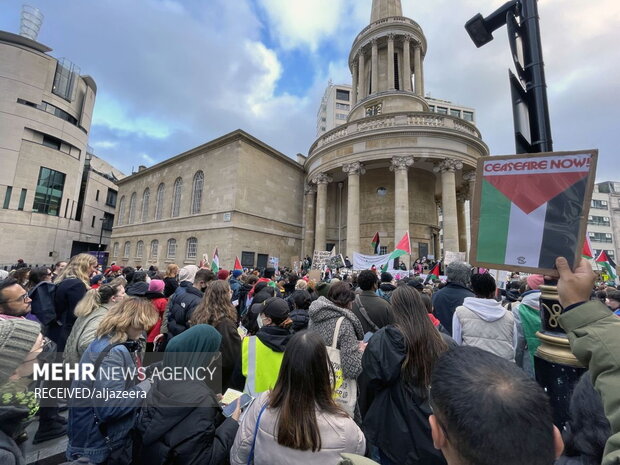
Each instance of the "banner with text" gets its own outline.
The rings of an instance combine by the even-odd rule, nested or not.
[[[388,260],[392,263],[388,263],[388,271],[391,273],[401,271],[393,269],[393,260],[389,260],[390,254],[378,255],[365,255],[357,253],[353,253],[353,270],[357,270],[359,271],[369,269],[374,265],[378,271]]]

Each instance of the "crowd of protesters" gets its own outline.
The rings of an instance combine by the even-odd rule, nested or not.
[[[25,427],[39,415],[39,427],[33,439],[37,443],[68,435],[67,459],[96,464],[314,464],[361,463],[438,465],[477,464],[620,464],[620,291],[610,284],[598,282],[585,259],[572,272],[563,258],[557,259],[559,299],[565,310],[558,320],[568,334],[573,353],[588,369],[574,389],[566,425],[555,425],[547,393],[536,383],[534,357],[540,341],[535,334],[541,330],[540,298],[543,276],[513,274],[501,291],[492,276],[459,261],[446,266],[447,283],[419,277],[429,264],[418,259],[401,280],[373,269],[353,273],[347,268],[325,272],[318,280],[306,269],[223,270],[193,265],[143,269],[113,265],[103,270],[91,254],[79,254],[50,268],[29,268],[22,260],[0,282],[0,463],[24,464]],[[37,398],[33,391],[33,364],[46,362],[124,370],[136,376],[110,379],[102,376],[51,382],[49,386],[121,392],[125,397],[99,405],[87,399],[68,398],[68,416],[62,415],[63,400]],[[202,369],[216,364],[220,371],[217,386],[198,380],[173,380],[154,377],[150,370],[160,368]],[[225,416],[222,402],[229,389],[250,395],[250,403],[234,402]],[[145,367],[150,354],[162,353],[162,360]]]

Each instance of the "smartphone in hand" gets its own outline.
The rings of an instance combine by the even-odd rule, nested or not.
[[[235,400],[223,408],[223,413],[225,417],[230,417],[235,411],[239,402],[242,410],[248,406],[252,402],[253,398],[247,394],[244,393],[241,397]]]

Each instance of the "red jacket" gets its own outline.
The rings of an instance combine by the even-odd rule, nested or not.
[[[164,297],[158,297],[150,300],[155,309],[158,312],[159,318],[157,322],[149,332],[147,338],[147,342],[154,342],[155,337],[160,334],[160,330],[162,322],[162,318],[167,306],[168,299]]]

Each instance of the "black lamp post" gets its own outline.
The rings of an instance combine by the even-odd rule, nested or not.
[[[106,219],[104,218],[100,218],[101,224],[99,241],[98,246],[98,251],[101,251],[102,241],[103,231]]]

